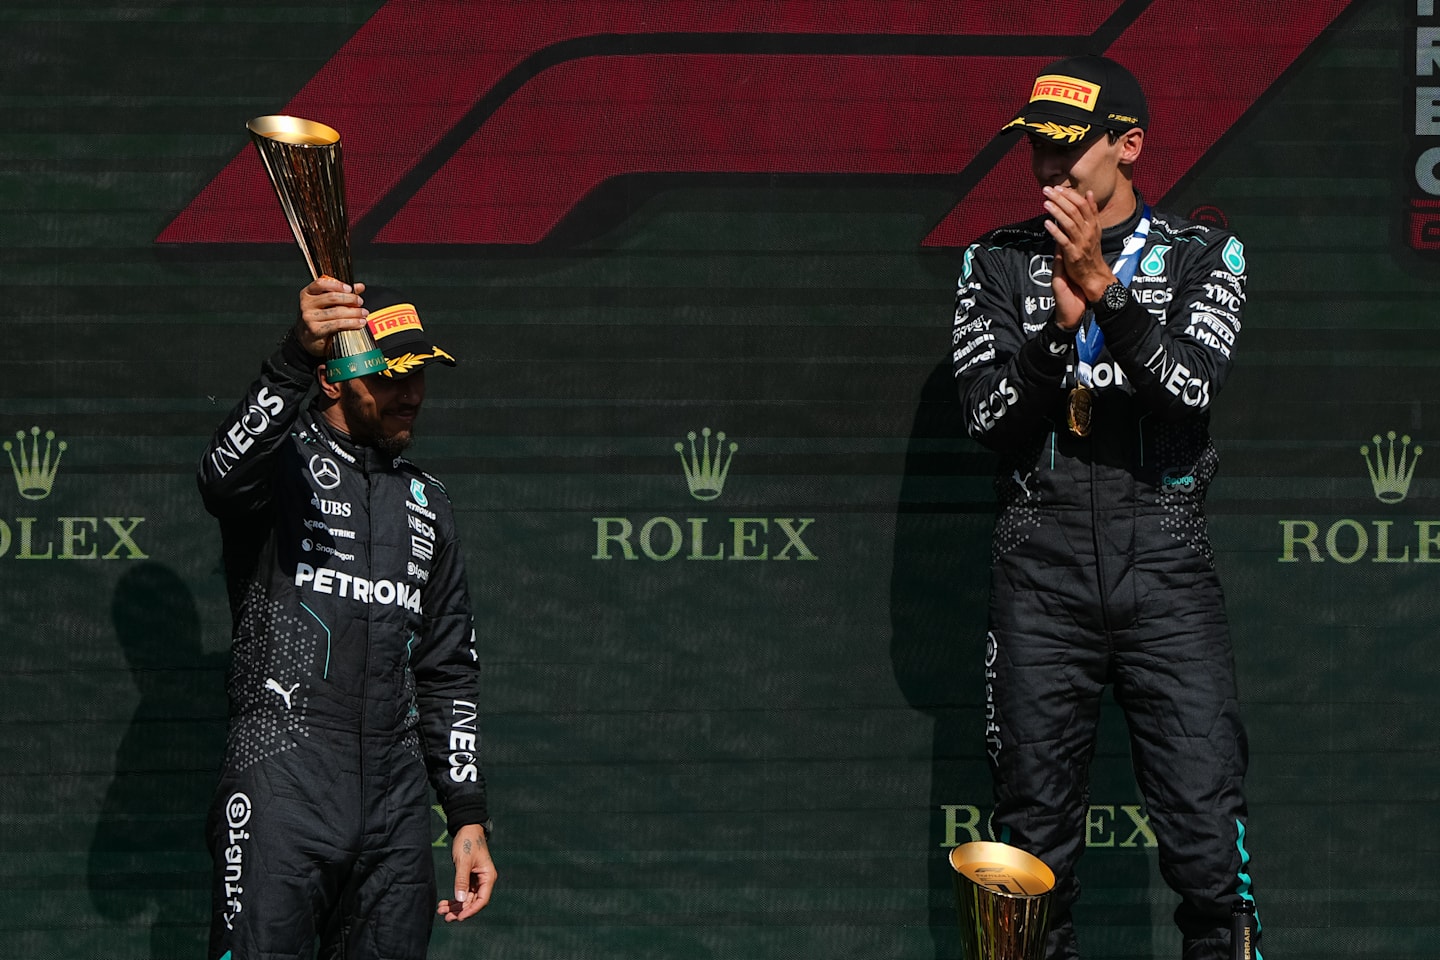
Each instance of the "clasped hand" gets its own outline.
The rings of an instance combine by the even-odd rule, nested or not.
[[[1056,299],[1055,322],[1062,330],[1076,330],[1090,304],[1099,300],[1108,286],[1117,281],[1101,251],[1101,228],[1099,212],[1092,192],[1088,191],[1083,195],[1063,185],[1043,187],[1044,208],[1049,217],[1043,224],[1056,243],[1052,272],[1052,286]]]

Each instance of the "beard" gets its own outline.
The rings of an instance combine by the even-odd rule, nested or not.
[[[387,457],[395,457],[407,450],[413,441],[413,431],[401,430],[390,433],[385,432],[379,412],[365,406],[363,400],[357,392],[347,384],[341,384],[340,403],[345,414],[346,422],[350,428],[351,439],[358,444],[371,447]]]

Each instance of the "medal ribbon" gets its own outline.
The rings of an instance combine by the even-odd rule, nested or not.
[[[1104,347],[1103,332],[1097,323],[1093,322],[1093,312],[1087,312],[1081,323],[1076,335],[1077,353],[1076,379],[1078,383],[1086,387],[1092,386],[1092,368]],[[1112,271],[1122,285],[1128,288],[1132,281],[1138,265],[1137,258],[1146,241],[1151,224],[1151,209],[1147,203],[1143,208],[1140,220],[1133,234],[1125,243],[1119,257],[1112,266]]]

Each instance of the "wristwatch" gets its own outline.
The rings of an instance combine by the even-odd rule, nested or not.
[[[1128,303],[1130,298],[1127,288],[1117,280],[1108,286],[1100,299],[1091,305],[1098,315],[1110,316],[1122,310]]]

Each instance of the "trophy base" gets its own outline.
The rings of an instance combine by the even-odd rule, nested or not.
[[[377,348],[362,353],[331,359],[326,362],[326,377],[329,382],[334,383],[377,373],[388,368],[382,351]]]

